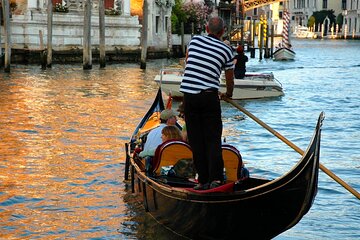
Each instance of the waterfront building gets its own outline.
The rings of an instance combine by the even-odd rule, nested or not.
[[[337,16],[342,13],[343,8],[342,1],[338,0],[293,0],[289,2],[289,8],[291,15],[291,21],[294,25],[292,26],[307,26],[308,21],[314,12],[325,10],[334,10],[334,15]]]
[[[290,31],[293,33],[298,26],[303,26],[310,27],[312,31],[318,31],[321,35],[335,37],[342,37],[346,36],[352,38],[356,38],[360,37],[360,0],[300,0],[278,1],[279,2],[268,0],[270,1],[264,1],[258,2],[259,7],[246,11],[244,15],[245,17],[245,27],[246,25],[246,20],[254,20],[258,21],[262,18],[266,18],[267,22],[274,26],[275,34],[281,34],[283,22],[282,17],[285,6],[290,14]],[[323,10],[333,10],[335,17],[343,16],[343,26],[330,25],[330,21],[327,17],[322,24],[318,24],[315,26],[307,26],[309,18],[315,13]],[[243,2],[239,0],[234,0],[230,1],[219,1],[219,2],[235,4]]]
[[[12,10],[11,27],[11,45],[12,49],[18,49],[39,50],[41,40],[46,44],[47,38],[47,0],[16,0],[17,8]],[[53,39],[52,37],[54,51],[64,51],[82,48],[83,40],[84,14],[83,16],[85,0],[53,0],[54,11],[53,14]],[[105,18],[106,26],[106,46],[107,50],[112,50],[116,47],[118,48],[125,47],[130,49],[139,48],[140,27],[138,17],[130,15],[130,0],[112,0],[112,8],[109,4],[109,1],[105,1],[108,9],[108,14]],[[98,0],[93,0],[91,24],[92,24],[91,33],[91,41],[94,47],[99,46],[99,25]],[[39,31],[43,33],[44,39],[40,40]],[[113,8],[113,12],[109,11]]]
[[[119,52],[139,52],[141,40],[142,22],[142,0],[104,0],[105,10],[105,39],[106,51]],[[12,5],[10,22],[11,36],[11,48],[15,50],[36,51],[41,50],[41,42],[46,48],[47,40],[47,8],[48,0],[10,0]],[[52,44],[54,52],[80,52],[83,47],[84,11],[84,6],[85,0],[52,0],[53,5]],[[149,1],[148,30],[148,48],[155,49],[167,48],[169,43],[168,38],[168,30],[171,25],[171,9],[175,0],[155,0]],[[92,0],[91,25],[91,43],[93,49],[98,49],[99,45],[99,0]],[[4,44],[4,32],[3,25],[0,29],[0,42]]]
[[[353,37],[352,38],[357,37],[355,36],[360,37],[360,1],[358,0],[350,0],[348,1],[342,0],[346,2],[342,4],[346,5],[345,6],[345,8],[342,13],[344,17],[344,21],[343,23],[344,25],[343,32],[345,36]]]
[[[173,0],[154,0],[152,1],[148,1],[149,8],[148,13],[147,19],[148,25],[148,45],[150,48],[150,50],[154,50],[156,52],[168,51],[172,46],[171,22],[171,18],[172,8],[176,2]],[[142,13],[139,13],[140,18],[143,19]]]

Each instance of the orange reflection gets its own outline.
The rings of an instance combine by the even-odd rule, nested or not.
[[[109,69],[101,71],[85,72],[80,69],[52,69],[49,73],[33,74],[26,74],[26,70],[12,69],[19,72],[9,79],[0,81],[0,144],[0,238],[11,238],[18,239],[30,233],[30,239],[37,236],[44,239],[53,238],[74,238],[74,233],[81,239],[103,237],[113,231],[115,235],[125,208],[119,195],[122,190],[119,186],[123,176],[122,167],[125,158],[124,143],[128,141],[134,129],[153,101],[156,85],[144,84],[145,73],[137,68]]]

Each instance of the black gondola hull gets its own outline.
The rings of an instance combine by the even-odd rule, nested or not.
[[[186,188],[176,187],[164,184],[153,178],[148,177],[131,157],[130,161],[133,180],[134,195],[144,204],[144,208],[160,223],[178,234],[194,239],[234,239],[234,235],[242,239],[270,239],[289,229],[299,222],[304,215],[308,212],[312,205],[317,192],[319,165],[320,137],[323,114],[321,114],[314,135],[308,148],[297,164],[286,174],[274,180],[269,180],[250,178],[238,185],[231,182],[228,186],[235,191],[203,193]]]

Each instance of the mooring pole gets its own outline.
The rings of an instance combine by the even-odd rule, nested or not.
[[[141,46],[141,59],[140,68],[142,69],[146,69],[147,48],[147,44],[148,26],[148,5],[147,0],[144,0],[143,3],[143,20],[142,27]]]
[[[0,68],[3,64],[2,57],[3,56],[2,53],[1,38],[1,34],[2,36],[1,31],[1,26],[3,25],[3,21],[2,14],[3,16],[2,9],[3,9],[1,4],[0,9],[0,23],[1,21],[0,28]]]
[[[43,40],[43,35],[42,30],[39,30],[39,35],[40,47],[39,51],[40,49],[40,60],[42,69],[46,69],[46,61],[45,50]]]
[[[263,48],[263,41],[264,33],[263,35],[264,26],[265,25],[261,24],[260,30],[260,34],[259,49],[259,59],[262,60]]]
[[[52,64],[52,38],[53,16],[53,9],[52,0],[48,0],[47,13],[47,53],[46,66],[50,68],[51,68]]]
[[[99,58],[100,68],[104,68],[106,66],[106,62],[105,43],[105,13],[104,0],[99,0],[99,47],[100,53]]]
[[[184,22],[181,22],[181,30],[180,28],[181,34],[181,46],[182,56],[185,56],[186,49],[185,48],[184,32]]]
[[[10,72],[10,68],[11,52],[11,42],[10,23],[10,12],[9,1],[7,0],[2,0],[3,11],[4,19],[4,24],[5,34],[4,32],[5,38],[5,52],[4,71],[6,72]]]
[[[270,52],[271,50],[270,57],[274,56],[273,55],[274,43],[274,26],[275,25],[271,24],[271,41]]]
[[[90,0],[85,0],[84,15],[84,37],[83,56],[83,70],[92,69],[92,63],[91,44],[91,13],[92,1]]]

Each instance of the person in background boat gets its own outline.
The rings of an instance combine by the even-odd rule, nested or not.
[[[221,146],[222,127],[220,98],[232,97],[234,85],[234,66],[233,59],[234,57],[232,49],[221,40],[224,30],[224,22],[222,18],[216,16],[209,19],[206,29],[208,34],[207,36],[199,35],[193,37],[188,46],[186,54],[186,64],[182,81],[180,86],[180,90],[184,95],[184,105],[185,121],[187,129],[188,141],[192,149],[194,162],[198,175],[198,184],[193,188],[196,190],[204,190],[220,186],[223,182],[223,171],[224,165]],[[219,80],[221,72],[224,68],[226,81],[226,93],[219,93]]]
[[[248,58],[244,53],[244,51],[243,46],[239,45],[236,50],[237,54],[235,57],[235,68],[234,72],[236,80],[237,79],[242,79],[245,77],[246,69],[246,62],[248,62]]]
[[[186,142],[188,142],[187,132],[186,123],[184,123],[182,127],[181,133],[182,135],[182,140]],[[184,105],[185,104],[181,103],[178,108],[177,110],[179,113],[179,118],[183,118],[185,122]]]
[[[145,142],[144,147],[144,148],[139,154],[140,157],[150,156],[154,156],[155,151],[158,145],[162,144],[162,131],[164,127],[169,126],[175,125],[177,120],[176,116],[174,111],[170,109],[164,109],[160,114],[160,125],[154,129],[150,131]]]

